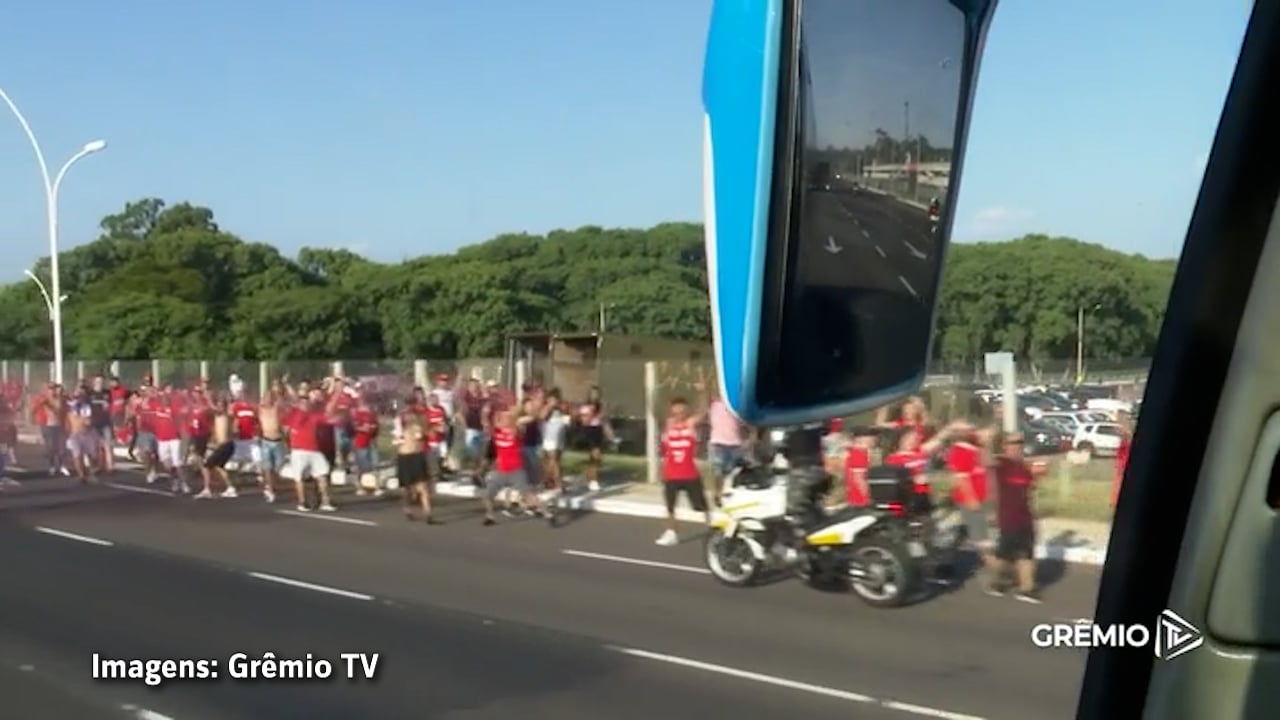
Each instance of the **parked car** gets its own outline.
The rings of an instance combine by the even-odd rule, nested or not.
[[[1076,431],[1073,438],[1073,447],[1077,450],[1087,452],[1096,456],[1114,456],[1119,449],[1123,435],[1123,430],[1121,426],[1115,423],[1088,423],[1080,426]]]
[[[1061,453],[1070,450],[1072,446],[1072,435],[1062,428],[1048,423],[1027,420],[1022,423],[1021,430],[1024,437],[1024,450],[1029,455],[1038,456]]]

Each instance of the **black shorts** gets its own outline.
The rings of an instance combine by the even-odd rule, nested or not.
[[[1001,529],[999,539],[996,546],[996,556],[1004,561],[1011,562],[1023,559],[1033,559],[1036,539],[1034,529],[1017,529],[1009,530]]]
[[[208,452],[208,447],[210,438],[207,436],[191,436],[188,441],[188,455],[203,459]]]
[[[401,486],[406,487],[427,482],[436,479],[439,473],[439,458],[437,454],[426,452],[400,454],[396,455],[396,476]]]
[[[234,442],[225,442],[218,446],[209,454],[204,463],[204,467],[211,469],[216,469],[223,468],[230,460],[234,456],[235,446]]]
[[[692,480],[666,480],[663,484],[665,506],[669,514],[673,512],[680,494],[684,494],[688,500],[690,505],[695,512],[707,512],[709,508],[703,479],[700,477]]]
[[[605,435],[603,426],[586,426],[583,430],[583,440],[585,447],[589,450],[602,450],[605,444]]]

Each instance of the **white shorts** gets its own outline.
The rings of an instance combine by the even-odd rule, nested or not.
[[[249,467],[258,467],[261,462],[261,451],[260,444],[255,440],[236,440],[234,444],[234,451],[232,459],[240,469],[245,469]]]
[[[180,439],[158,441],[157,446],[157,461],[162,467],[171,468],[178,468],[185,464],[185,459],[182,455],[182,444]]]
[[[330,465],[323,454],[317,451],[307,450],[292,450],[289,455],[289,462],[290,474],[293,479],[300,481],[309,477],[314,479],[323,478],[329,475],[331,471]]]

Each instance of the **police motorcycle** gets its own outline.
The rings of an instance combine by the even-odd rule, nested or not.
[[[910,601],[924,579],[936,577],[953,563],[956,551],[963,539],[957,530],[940,529],[933,518],[934,508],[929,495],[918,492],[914,481],[904,468],[876,467],[869,472],[871,505],[826,512],[821,501],[830,491],[835,480],[818,464],[812,467],[795,467],[783,451],[789,431],[775,430],[770,433],[771,450],[766,450],[767,460],[749,459],[742,460],[725,478],[719,498],[721,515],[714,523],[705,545],[705,563],[715,579],[732,587],[754,586],[769,570],[787,570],[814,586],[844,581],[859,598],[872,607],[900,607]]]

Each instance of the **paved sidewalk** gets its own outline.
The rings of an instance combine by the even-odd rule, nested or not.
[[[1037,557],[1091,565],[1104,564],[1111,525],[1105,522],[1048,517],[1039,522],[1039,542],[1036,549]],[[624,481],[606,485],[596,492],[571,492],[560,499],[562,506],[577,512],[591,512],[658,519],[665,515],[660,485]],[[477,498],[477,489],[469,480],[459,481],[444,481],[438,484],[437,491],[441,495],[463,498]],[[688,522],[702,522],[703,516],[686,508],[678,508],[677,519]],[[125,461],[120,467],[127,469],[139,467],[128,462],[126,451],[117,448],[115,455]],[[379,469],[380,479],[392,477],[394,472],[389,466]],[[346,479],[340,475],[334,479],[334,486],[347,486]],[[35,442],[37,438],[22,436],[22,443]],[[577,478],[570,478],[571,484],[577,484]]]

